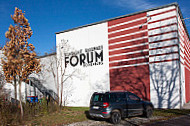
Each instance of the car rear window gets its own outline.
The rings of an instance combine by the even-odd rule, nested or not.
[[[94,94],[92,100],[94,102],[102,102],[106,101],[106,99],[105,94]]]

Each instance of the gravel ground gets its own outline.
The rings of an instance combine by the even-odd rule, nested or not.
[[[120,124],[116,125],[117,126],[137,126],[145,124],[150,122],[151,121],[162,119],[164,118],[162,117],[155,116],[148,119],[148,118],[141,117],[137,117],[127,118],[124,120],[122,120]],[[113,126],[113,124],[109,123],[111,122],[100,120],[89,120],[87,121],[79,122],[70,124],[68,125],[63,125],[66,126]]]

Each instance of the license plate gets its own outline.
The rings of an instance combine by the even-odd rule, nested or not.
[[[93,109],[99,109],[99,106],[93,106]]]

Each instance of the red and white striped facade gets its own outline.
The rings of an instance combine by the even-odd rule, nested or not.
[[[133,92],[143,99],[149,100],[154,103],[155,108],[178,108],[185,103],[190,101],[190,47],[189,37],[184,25],[181,14],[178,10],[179,8],[177,4],[172,4],[133,14],[120,17],[97,23],[58,33],[56,33],[56,42],[58,46],[63,39],[67,39],[71,46],[76,49],[94,47],[99,45],[103,45],[103,56],[104,60],[102,65],[83,68],[80,66],[74,68],[80,69],[86,76],[82,79],[77,79],[71,83],[75,84],[76,92],[83,92],[80,100],[89,100],[91,95],[94,91],[121,90],[125,90]],[[77,90],[79,87],[74,83],[82,84],[87,93],[84,93],[81,88]],[[101,89],[92,87],[98,83],[101,88],[101,82],[103,86]],[[81,103],[81,105],[73,103],[72,106],[86,106],[86,103]],[[59,55],[60,51],[56,53]],[[80,97],[77,94],[76,97]]]

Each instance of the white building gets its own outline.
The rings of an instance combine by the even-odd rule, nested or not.
[[[59,62],[59,82],[64,81],[63,86],[63,96],[62,100],[64,105],[71,106],[89,106],[90,98],[93,92],[116,90],[126,90],[134,93],[143,99],[151,101],[154,104],[155,108],[179,108],[190,101],[190,53],[189,49],[190,47],[189,36],[179,7],[177,3],[173,3],[171,4],[151,9],[110,19],[103,21],[83,26],[63,31],[56,33],[56,37],[57,55],[55,54],[40,57],[42,66],[44,64],[41,75],[38,76],[34,75],[35,79],[40,81],[40,83],[53,92],[57,92],[56,86],[54,82],[54,78],[49,64],[53,63],[53,69],[56,70],[56,62]],[[61,77],[61,73],[65,73],[63,80]]]
[[[57,50],[57,58],[63,57],[64,52],[65,56],[63,60],[67,64],[67,68],[71,71],[77,69],[85,77],[79,78],[72,78],[72,82],[69,81],[70,85],[73,85],[74,89],[70,98],[74,102],[67,104],[70,106],[88,106],[90,100],[91,94],[95,91],[124,90],[130,91],[136,94],[140,97],[146,100],[150,100],[154,104],[155,108],[177,108],[190,101],[190,82],[189,78],[190,74],[190,53],[189,48],[190,46],[188,33],[181,13],[178,4],[174,3],[167,5],[139,12],[114,18],[99,22],[71,29],[56,33],[56,44],[59,49],[61,44],[66,41],[74,49],[68,53],[66,53],[62,50]]]

